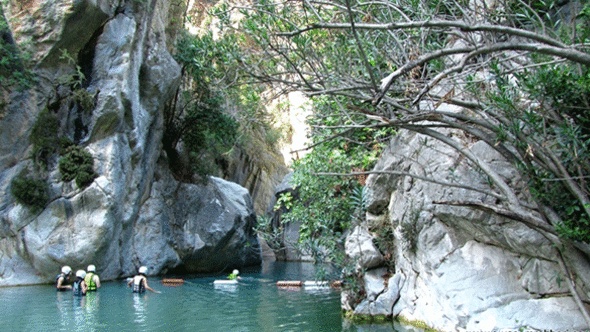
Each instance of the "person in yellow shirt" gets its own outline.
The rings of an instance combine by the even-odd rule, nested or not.
[[[231,274],[228,275],[228,279],[231,280],[241,280],[241,277],[239,277],[239,270],[235,269],[234,269]]]

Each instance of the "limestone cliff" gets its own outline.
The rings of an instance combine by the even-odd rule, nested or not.
[[[6,99],[0,122],[0,188],[5,194],[0,197],[0,285],[28,284],[52,281],[61,266],[67,264],[76,269],[95,263],[103,280],[133,274],[139,265],[148,265],[150,275],[174,269],[192,272],[220,270],[260,263],[260,249],[252,227],[256,219],[251,198],[246,188],[214,177],[206,186],[178,182],[171,176],[161,144],[163,130],[162,109],[179,84],[180,68],[169,53],[170,23],[180,19],[169,15],[178,11],[178,4],[171,1],[93,0],[3,1],[3,9],[13,37],[32,56],[36,80],[33,87],[24,91],[14,90]],[[82,188],[73,181],[63,181],[58,165],[59,153],[50,154],[43,168],[34,157],[30,137],[33,126],[44,127],[36,121],[44,109],[57,119],[57,136],[91,153],[96,176],[88,186]],[[19,176],[34,176],[48,185],[48,203],[39,211],[18,204],[10,193],[13,180]],[[76,93],[90,98],[91,106],[84,106]]]
[[[476,199],[493,203],[492,197],[462,188],[438,185],[435,181],[445,181],[452,177],[467,179],[474,187],[485,189],[488,184],[483,176],[470,167],[457,151],[415,133],[402,131],[393,140],[373,171],[384,173],[370,175],[367,181],[367,220],[348,235],[346,246],[348,256],[356,258],[360,279],[365,295],[358,298],[356,293],[344,292],[342,299],[343,308],[360,315],[387,316],[418,322],[441,331],[479,331],[503,329],[576,330],[588,329],[586,323],[567,286],[566,278],[553,244],[543,235],[519,222],[495,214],[463,207],[436,204],[437,201],[451,200],[464,201]],[[521,180],[516,170],[488,145],[449,131],[448,135],[456,138],[470,151],[487,162],[515,188],[519,188]],[[584,253],[571,247],[566,257],[573,267],[576,284],[581,293],[586,292],[590,281],[586,272],[590,267]],[[383,257],[374,240],[387,234],[393,248],[392,257]],[[425,181],[403,175],[409,172],[434,181]]]

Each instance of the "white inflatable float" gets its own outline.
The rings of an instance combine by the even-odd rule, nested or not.
[[[279,287],[290,288],[296,288],[317,289],[328,289],[333,286],[327,281],[279,281],[275,284]]]
[[[212,283],[215,285],[233,285],[238,284],[238,281],[234,279],[235,280],[216,280]]]

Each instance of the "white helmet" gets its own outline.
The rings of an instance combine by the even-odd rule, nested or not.
[[[62,273],[66,274],[70,274],[72,270],[71,267],[67,266],[63,266],[61,270]]]
[[[141,266],[138,271],[139,271],[140,274],[146,274],[147,272],[147,267],[145,266]]]
[[[232,274],[237,275],[239,274],[239,271],[236,269],[234,269],[232,273]]]
[[[95,265],[88,265],[87,270],[89,272],[96,272],[96,268]]]
[[[76,273],[76,277],[83,278],[86,276],[86,272],[83,270],[78,270]]]

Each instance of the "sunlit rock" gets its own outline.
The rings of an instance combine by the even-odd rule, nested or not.
[[[373,238],[369,233],[366,228],[357,225],[353,230],[346,238],[345,247],[345,251],[347,256],[352,258],[356,264],[356,268],[358,271],[365,270],[377,267],[384,263],[383,255],[381,254],[373,242]]]
[[[447,201],[475,201],[495,205],[495,198],[482,192],[450,187],[399,175],[378,174],[369,176],[367,183],[367,204],[371,222],[380,216],[388,218],[388,224],[394,228],[395,247],[392,259],[387,265],[392,267],[390,274],[403,276],[399,283],[399,297],[392,309],[392,316],[408,321],[416,321],[436,329],[446,331],[532,328],[530,329],[586,329],[586,323],[569,290],[552,242],[540,233],[522,223],[480,210],[435,203]],[[442,181],[455,181],[485,190],[489,185],[485,176],[469,167],[457,151],[418,134],[401,131],[392,141],[374,170],[407,172]],[[469,151],[483,160],[526,200],[527,192],[518,192],[522,180],[518,176],[518,172],[495,151],[483,142],[474,142],[449,130],[448,135],[460,140]],[[575,275],[580,291],[588,284],[587,262],[578,251],[566,250],[568,262],[578,271]],[[371,314],[377,310],[375,292],[365,289],[366,295],[356,307],[352,306],[355,313]]]

